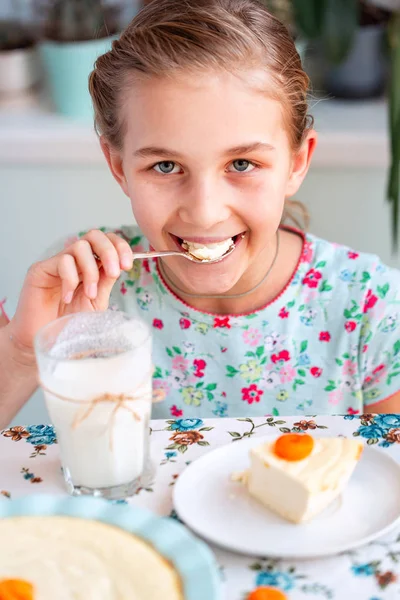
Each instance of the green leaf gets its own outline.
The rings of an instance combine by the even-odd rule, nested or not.
[[[173,346],[173,350],[174,350],[176,354],[181,355],[182,353],[182,352],[179,347],[175,346]]]
[[[135,247],[135,246],[139,245],[142,239],[142,236],[135,236],[137,237],[133,237],[130,241],[129,244],[131,247]]]
[[[290,428],[284,427],[280,427],[279,430],[280,432],[285,433],[290,433],[291,429],[290,431]]]
[[[204,382],[198,382],[195,387],[198,389],[203,387],[204,386]]]
[[[129,279],[128,278],[125,282],[128,287],[133,287],[135,284],[135,282]]]
[[[183,454],[188,450],[188,446],[184,445],[182,445],[178,447],[178,451]]]
[[[197,445],[202,446],[208,446],[210,445],[209,442],[208,442],[204,440],[202,441],[197,442]]]
[[[324,388],[326,392],[327,391],[330,392],[330,391],[334,391],[336,388],[336,386],[331,384],[330,384]]]
[[[301,312],[305,309],[305,305],[303,304],[299,307],[298,311]]]
[[[234,377],[239,371],[233,367],[229,365],[227,365],[226,368],[228,372],[227,371],[227,376],[230,377]]]
[[[207,397],[209,401],[212,401],[214,398],[213,394],[211,392],[207,392]]]
[[[168,356],[172,357],[174,356],[173,353],[170,348],[168,348],[167,346],[166,351],[168,355]]]
[[[362,274],[361,284],[362,283],[366,283],[371,279],[371,275],[366,271],[365,270]]]
[[[300,353],[304,353],[307,350],[308,346],[308,342],[309,341],[305,340],[301,342],[300,351]]]
[[[211,391],[215,390],[217,388],[217,384],[215,383],[210,383],[212,384],[208,384],[205,388],[206,390]]]
[[[327,263],[325,262],[327,261],[322,261],[318,262],[315,268],[318,269],[325,267]]]
[[[388,376],[387,381],[388,385],[390,385],[392,381],[393,378],[398,376],[400,375],[400,371],[396,371],[398,372],[393,372]]]
[[[306,371],[303,369],[298,369],[298,374],[302,377],[306,377]]]
[[[157,366],[154,371],[153,376],[153,378],[162,378],[162,372],[161,368]]]
[[[255,353],[251,351],[247,351],[245,354],[246,357],[255,357]]]
[[[389,284],[387,283],[383,286],[378,286],[377,290],[379,298],[383,299],[385,298],[390,288]]]
[[[277,408],[276,410],[275,406],[272,411],[272,414],[275,416],[279,416],[279,412]]]
[[[344,61],[348,55],[353,45],[355,36],[359,26],[359,4],[358,0],[326,0],[326,9],[324,21],[324,31],[322,39],[326,56],[330,62],[337,65]]]
[[[293,308],[295,304],[295,300],[293,300],[287,304],[287,308],[289,309]]]
[[[344,353],[343,356],[343,358],[347,359],[351,358],[350,357],[349,353]]]
[[[256,353],[257,357],[260,358],[264,353],[264,346],[261,346],[257,348]]]
[[[394,355],[397,356],[397,354],[400,354],[400,340],[397,340],[394,345]]]
[[[207,426],[209,427],[203,427],[198,430],[201,432],[206,431],[210,431],[214,429],[214,427]]]
[[[263,568],[261,563],[252,563],[254,564],[250,565],[250,569],[254,571],[259,571],[263,569]]]
[[[303,385],[306,383],[303,380],[299,379],[295,379],[295,383],[299,385]]]
[[[327,292],[332,290],[334,288],[331,285],[330,286],[326,280],[324,280],[320,288],[320,291],[323,292]]]
[[[347,319],[351,319],[353,316],[351,311],[347,309],[345,309],[344,312],[344,317]]]
[[[367,444],[369,445],[373,445],[378,443],[379,441],[379,439],[375,438],[371,438],[367,440]]]
[[[229,431],[228,434],[232,436],[230,437],[236,438],[240,438],[241,436],[241,434],[237,432],[233,432]]]
[[[336,359],[335,361],[337,365],[342,366],[343,366],[343,361],[337,358]]]

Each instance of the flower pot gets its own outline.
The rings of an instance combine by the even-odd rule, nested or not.
[[[110,50],[115,36],[105,38],[83,42],[61,42],[47,41],[42,43],[40,47],[41,54],[47,76],[47,82],[54,106],[57,112],[74,119],[88,122],[93,119],[92,103],[88,89],[88,79],[94,65],[95,60],[101,55]]]
[[[27,48],[4,51],[0,51],[0,98],[7,98],[23,95],[37,84],[40,79],[40,67],[38,54],[35,45]]]
[[[365,99],[381,95],[385,87],[387,71],[387,59],[385,55],[384,39],[385,29],[380,25],[372,25],[358,28],[353,46],[348,56],[343,63],[335,67],[328,67],[324,78],[325,88],[328,92],[339,98],[350,99]]]

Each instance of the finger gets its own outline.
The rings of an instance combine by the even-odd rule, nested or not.
[[[98,292],[96,300],[96,308],[102,310],[106,310],[109,306],[109,302],[111,293],[116,280],[107,277],[104,271],[100,273],[100,277],[98,285]]]
[[[118,235],[114,233],[110,233],[106,235],[113,244],[117,251],[119,257],[120,265],[121,269],[126,270],[130,270],[133,265],[133,255],[132,250],[128,242]]]
[[[62,284],[61,292],[63,301],[66,304],[70,304],[73,298],[75,290],[76,290],[80,283],[80,279],[77,266],[74,257],[69,254],[65,254],[60,256],[57,264],[58,274],[61,280]]]
[[[121,272],[119,255],[114,245],[107,235],[98,230],[92,230],[81,239],[90,244],[92,253],[96,254],[99,259],[104,270],[107,276],[115,280],[119,277]]]
[[[95,299],[97,295],[97,286],[99,278],[99,267],[93,254],[92,247],[87,240],[82,239],[74,244],[69,250],[69,252],[74,258],[78,268],[83,284],[85,296],[90,299]]]

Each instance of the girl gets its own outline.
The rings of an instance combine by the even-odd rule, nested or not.
[[[375,256],[363,255],[283,225],[291,207],[288,199],[296,194],[308,170],[317,139],[307,107],[308,80],[292,40],[285,27],[254,0],[163,0],[149,4],[133,21],[110,51],[98,59],[89,81],[101,146],[112,174],[130,200],[138,227],[124,228],[116,232],[92,231],[51,259],[34,265],[28,274],[16,315],[3,331],[3,347],[29,354],[37,328],[58,316],[76,310],[105,310],[109,304],[129,312],[138,311],[154,330],[154,386],[166,391],[166,401],[154,407],[154,417],[240,416],[376,412],[400,412],[400,272],[386,267]],[[215,264],[197,264],[180,257],[132,263],[132,250],[174,250],[220,256],[234,243],[234,251]],[[19,408],[22,391],[7,416]]]

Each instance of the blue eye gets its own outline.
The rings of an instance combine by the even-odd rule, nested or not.
[[[171,161],[163,161],[154,165],[153,169],[157,172],[165,175],[179,172],[180,167],[175,163]]]
[[[227,169],[233,172],[240,172],[238,173],[251,172],[255,167],[255,165],[251,162],[247,160],[243,159],[237,159],[231,163],[230,167],[232,167],[232,169]]]

